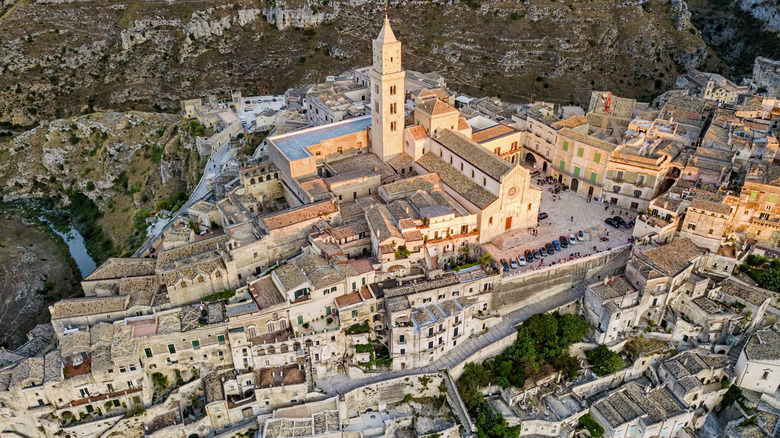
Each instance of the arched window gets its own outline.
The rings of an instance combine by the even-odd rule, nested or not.
[[[250,184],[255,184],[255,178],[251,178],[250,180]]]
[[[275,330],[274,323],[272,322],[268,322],[267,325],[267,329],[269,333],[273,333]]]
[[[248,339],[249,338],[254,338],[256,335],[256,327],[253,325],[251,325],[246,327],[246,331]]]
[[[282,330],[286,330],[287,326],[286,320],[282,319],[280,322],[280,329]]]

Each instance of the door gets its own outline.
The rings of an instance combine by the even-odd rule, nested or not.
[[[547,167],[548,167],[546,160],[544,163],[543,161],[542,171],[545,172],[547,171]]]
[[[638,203],[636,202],[632,202],[631,201],[630,208],[635,210],[638,209]]]
[[[302,325],[303,323],[303,319],[302,315],[298,315],[297,317],[297,321],[299,325]]]
[[[579,183],[577,179],[572,179],[571,186],[571,190],[575,192],[577,192]]]
[[[559,174],[558,177],[558,182],[560,183],[562,182],[562,178],[563,178],[562,174]]]
[[[325,314],[328,316],[330,316],[331,312],[331,306],[326,306],[326,309]]]
[[[594,191],[594,187],[592,186],[591,185],[588,189],[588,196],[592,196]]]
[[[511,228],[512,218],[511,216],[506,218],[505,230],[509,230]]]

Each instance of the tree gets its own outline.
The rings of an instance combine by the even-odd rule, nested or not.
[[[579,418],[579,423],[585,427],[589,431],[592,438],[599,438],[603,436],[605,431],[603,427],[599,423],[595,421],[589,413]]]
[[[620,356],[609,349],[606,345],[602,344],[595,348],[587,351],[586,355],[589,361],[593,366],[592,371],[599,376],[602,376],[614,373],[624,368],[626,364]]]
[[[772,291],[776,292],[780,291],[780,269],[776,268],[770,268],[762,273],[759,278],[759,285],[764,288]]]
[[[588,324],[583,318],[576,315],[568,314],[558,315],[558,327],[559,345],[564,348],[583,339],[587,333],[588,329]]]
[[[759,255],[753,254],[749,255],[748,255],[745,261],[748,265],[755,267],[757,267],[761,266],[767,262],[768,260],[767,258]]]
[[[536,345],[546,345],[557,344],[558,326],[558,319],[552,314],[543,313],[531,316],[523,325],[523,327],[527,328]]]
[[[476,419],[477,433],[478,438],[518,438],[520,431],[520,426],[509,427],[505,419],[502,414],[496,412],[489,408],[482,411],[478,414]]]
[[[739,403],[740,405],[744,407],[746,398],[742,392],[741,388],[735,385],[731,385],[728,390],[724,395],[719,407],[721,410],[726,409],[732,405],[735,402]]]
[[[578,359],[570,354],[569,350],[565,350],[560,356],[553,360],[552,364],[555,369],[561,372],[563,376],[569,380],[575,379],[580,368],[580,363]]]

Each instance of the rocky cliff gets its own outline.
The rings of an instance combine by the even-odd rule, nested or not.
[[[322,81],[325,76],[370,63],[370,40],[378,31],[383,13],[381,3],[360,0],[241,0],[226,5],[207,1],[99,1],[19,0],[16,4],[6,0],[0,24],[0,123],[24,125],[99,109],[153,109],[177,112],[179,99],[241,89],[245,94],[279,92],[295,84]],[[718,68],[719,63],[691,26],[683,0],[609,1],[604,0],[452,1],[406,0],[392,3],[389,10],[397,35],[405,44],[405,68],[443,73],[452,86],[476,94],[501,95],[504,99],[525,100],[533,96],[565,102],[585,100],[591,89],[610,89],[625,96],[648,97],[672,83],[678,70],[695,67]]]
[[[131,249],[143,237],[136,235],[136,230],[143,225],[142,217],[136,228],[133,220],[138,211],[152,211],[158,203],[167,201],[179,191],[186,191],[198,181],[202,164],[187,126],[178,116],[137,112],[105,112],[55,120],[25,132],[0,147],[0,201],[54,197],[58,207],[68,207],[75,199],[83,209],[90,208],[99,210],[84,212],[94,217],[110,244],[98,242],[106,248],[93,247],[92,255],[99,259]]]

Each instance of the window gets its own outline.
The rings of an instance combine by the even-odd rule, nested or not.
[[[690,223],[687,226],[687,228],[690,230],[695,230],[696,226],[696,224]]]
[[[80,388],[79,391],[80,396],[83,398],[87,397],[89,396],[89,392],[87,388]]]
[[[714,231],[713,229],[709,229],[708,234],[712,235]]]
[[[132,372],[136,371],[136,369],[137,369],[135,364],[130,364],[129,367],[129,371]]]
[[[174,345],[173,344],[169,344],[168,347],[169,353],[172,354],[176,353],[176,350]]]
[[[375,112],[379,112],[379,103],[380,102],[376,101],[374,103],[374,108]]]
[[[622,171],[617,171],[615,178],[617,181],[621,181],[623,180],[624,172]]]
[[[394,85],[392,86],[390,86],[390,95],[395,95],[396,93],[396,86]]]
[[[112,384],[111,383],[107,383],[107,392],[110,393],[114,392],[114,389]]]
[[[597,181],[597,176],[598,176],[596,172],[591,172],[590,177],[590,181],[594,183],[598,182]]]
[[[119,367],[119,372],[120,374],[124,374],[128,372],[127,371],[126,367],[122,366]]]
[[[362,285],[365,285],[366,283],[366,278],[364,277],[360,280],[362,280]]]
[[[225,343],[225,336],[223,335],[218,335],[218,337],[217,337],[219,345],[224,345]]]
[[[358,311],[356,310],[352,310],[351,314],[352,318],[357,318],[358,316]]]
[[[399,343],[401,344],[405,344],[405,335],[399,335]]]
[[[569,144],[567,141],[564,141],[563,144],[563,150],[564,152],[568,152]]]
[[[494,149],[494,153],[497,155],[500,155],[501,151],[501,148],[499,147]]]
[[[434,345],[433,341],[429,341],[428,346],[429,349],[433,349],[433,343]]]
[[[149,358],[153,357],[153,356],[152,352],[150,348],[145,348],[144,350],[147,358]]]
[[[396,131],[397,127],[397,122],[393,121],[390,124],[390,131],[392,132]]]
[[[391,103],[390,106],[390,114],[396,114],[397,107],[397,103]]]
[[[767,380],[769,375],[769,371],[764,371],[764,372],[761,378],[763,380]]]
[[[220,271],[218,271],[215,273],[215,277],[217,278],[221,277],[221,275]]]
[[[769,200],[770,203],[775,203],[777,198],[777,196],[775,195],[770,195]]]
[[[584,153],[584,149],[580,147],[579,147],[577,151],[577,156],[579,157],[583,157]]]
[[[574,168],[574,175],[575,177],[579,177],[580,175],[580,168],[576,166]]]
[[[475,173],[474,170],[471,170],[471,177],[473,178],[475,177]]]
[[[758,193],[754,191],[752,193],[751,191],[749,198],[750,200],[754,200],[758,198],[757,197]]]
[[[400,349],[400,355],[403,355],[401,356],[405,355],[405,349]]]
[[[595,154],[594,152],[594,156],[593,160],[595,163],[599,163],[600,162],[601,154],[596,152]]]
[[[561,170],[565,170],[566,166],[565,161],[563,160],[561,160],[559,164],[559,169]]]
[[[486,186],[486,178],[483,177],[483,186]]]
[[[619,186],[613,186],[613,192],[616,193],[620,193],[621,187]]]
[[[489,225],[492,225],[493,223],[493,218],[491,217],[489,217]]]
[[[181,287],[184,288],[188,287],[187,286],[185,282],[183,280],[181,283]]]
[[[633,194],[635,195],[633,196],[638,198],[641,197],[642,193],[642,191],[640,190],[634,190]]]

